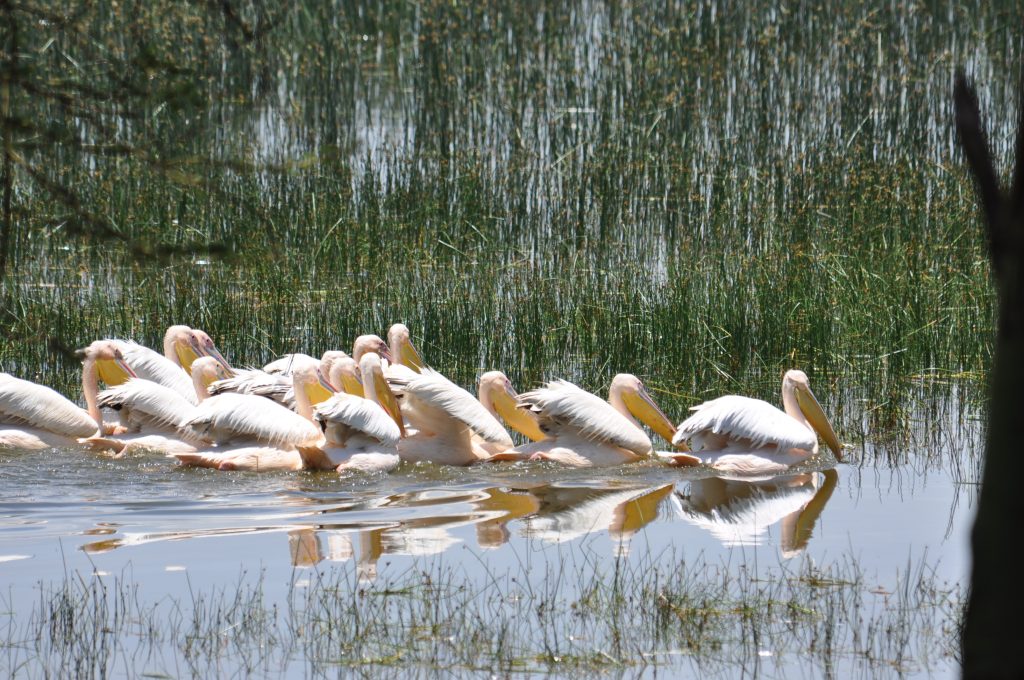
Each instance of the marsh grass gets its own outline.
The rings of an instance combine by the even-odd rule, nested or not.
[[[355,570],[299,571],[284,602],[272,602],[265,596],[262,576],[241,574],[236,587],[179,600],[165,597],[154,601],[128,576],[100,578],[76,575],[57,585],[39,585],[39,598],[31,616],[7,622],[0,637],[0,662],[15,677],[47,677],[73,670],[76,677],[254,675],[332,675],[352,672],[391,676],[427,676],[441,671],[460,676],[487,671],[504,676],[522,673],[585,674],[656,668],[730,678],[739,673],[771,676],[797,664],[817,676],[933,673],[953,665],[963,593],[935,577],[927,560],[913,561],[889,583],[876,583],[852,560],[819,567],[806,560],[760,574],[666,554],[634,563],[625,560],[603,561],[584,550],[542,574],[513,571],[468,575],[438,562],[411,565],[407,571],[370,583],[359,581]]]
[[[140,5],[140,19],[161,42],[185,31],[178,59],[209,62],[202,85],[209,101],[174,118],[154,107],[151,117],[170,153],[194,158],[192,178],[155,174],[128,158],[64,156],[61,172],[129,236],[174,244],[199,238],[226,246],[227,256],[134,262],[119,245],[63,236],[60,211],[27,192],[15,252],[18,270],[3,283],[2,367],[73,392],[76,366],[59,351],[107,334],[155,344],[166,324],[184,322],[207,329],[237,363],[260,363],[279,352],[347,347],[355,336],[401,320],[410,325],[431,363],[466,385],[481,371],[500,366],[522,387],[559,375],[596,390],[618,371],[637,372],[682,409],[726,390],[776,398],[778,374],[792,365],[808,369],[824,395],[849,385],[876,404],[894,404],[918,375],[966,375],[980,383],[991,349],[992,306],[987,267],[969,184],[956,156],[948,93],[953,67],[963,63],[984,88],[985,108],[1009,111],[1000,124],[1014,120],[1010,67],[1020,56],[1016,3],[980,3],[968,9],[869,7],[846,3],[759,10],[702,4],[537,3],[511,14],[492,3],[420,3],[301,3],[264,37],[271,49],[207,53],[203,35],[218,29],[173,13],[166,18]],[[101,2],[90,28],[112,50],[127,50],[123,30]],[[996,128],[992,138],[1000,159],[1009,154],[1009,128]]]

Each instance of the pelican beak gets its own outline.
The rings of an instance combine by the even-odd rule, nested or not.
[[[799,388],[795,392],[799,406],[803,414],[814,430],[825,442],[833,452],[837,461],[842,461],[842,447],[825,413],[809,388]]]
[[[100,379],[109,387],[120,385],[124,383],[131,378],[137,377],[133,370],[120,358],[114,359],[100,359],[96,361],[97,372]]]
[[[390,350],[386,345],[382,345],[382,346],[378,348],[377,352],[380,357],[387,360],[391,364],[395,363],[394,357]]]
[[[638,392],[627,391],[623,396],[623,400],[626,406],[635,417],[647,425],[662,438],[671,443],[676,431],[675,426],[655,403],[645,389],[641,388]]]
[[[410,340],[406,340],[400,343],[398,350],[398,361],[402,364],[419,373],[425,364],[418,351]]]
[[[327,400],[334,394],[334,390],[330,383],[324,379],[320,371],[317,371],[318,380],[316,383],[312,383],[305,385],[305,391],[311,405],[315,405]]]
[[[174,343],[175,352],[180,363],[186,372],[191,374],[191,367],[193,362],[200,357],[203,353],[196,339],[193,337],[187,343],[179,342]]]
[[[227,371],[229,375],[232,373],[232,369],[230,365],[218,350],[212,343],[209,347],[205,348],[204,353],[208,356],[212,357]]]
[[[342,391],[348,394],[361,397],[365,397],[362,381],[357,373],[346,373],[342,375]]]
[[[376,371],[373,376],[374,385],[377,397],[381,405],[396,423],[398,426],[402,437],[406,437],[406,432],[399,404],[382,373]]]
[[[531,412],[517,406],[517,394],[507,385],[506,390],[493,394],[493,403],[495,410],[506,422],[512,428],[534,441],[542,441],[549,437],[540,429],[537,419]]]

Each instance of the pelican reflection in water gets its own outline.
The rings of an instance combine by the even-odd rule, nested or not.
[[[656,519],[679,519],[705,529],[726,546],[759,544],[772,525],[780,524],[779,544],[784,556],[789,557],[805,549],[814,525],[837,484],[838,475],[834,470],[789,475],[756,482],[712,478],[652,485],[592,480],[570,484],[518,482],[513,486],[467,489],[423,489],[384,496],[327,500],[291,495],[282,504],[291,511],[274,515],[275,521],[247,527],[243,518],[235,526],[145,533],[120,532],[116,529],[98,532],[100,540],[81,546],[86,552],[99,552],[156,541],[256,533],[286,533],[291,565],[298,567],[314,566],[322,561],[355,561],[359,580],[375,579],[380,559],[387,555],[421,556],[441,554],[464,540],[455,530],[473,525],[479,548],[498,548],[511,540],[511,522],[518,522],[514,530],[522,537],[549,543],[562,543],[607,532],[617,554],[628,554],[632,537]]]
[[[799,554],[805,549],[812,534],[813,527],[836,487],[839,475],[833,468],[822,473],[814,472],[786,475],[755,482],[714,477],[690,481],[687,489],[678,491],[673,495],[680,518],[709,532],[726,547],[759,545],[770,527],[778,523],[780,528],[779,543],[783,557],[788,558]]]

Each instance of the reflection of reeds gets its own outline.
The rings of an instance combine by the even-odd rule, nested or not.
[[[478,580],[437,561],[370,584],[359,579],[356,567],[318,573],[298,572],[296,584],[281,601],[269,595],[262,581],[243,578],[235,592],[193,590],[190,601],[148,602],[145,586],[121,579],[72,577],[60,584],[43,587],[33,613],[6,626],[0,636],[0,656],[11,670],[28,661],[33,673],[60,675],[73,668],[77,677],[190,672],[194,675],[332,673],[348,668],[375,674],[405,675],[438,672],[591,672],[609,667],[634,668],[656,666],[672,672],[727,677],[758,671],[780,673],[796,664],[809,675],[948,672],[953,667],[962,592],[938,580],[925,560],[915,564],[886,584],[867,580],[854,560],[821,567],[805,559],[793,568],[754,574],[705,563],[685,563],[676,555],[608,562],[602,555],[578,555],[541,573],[484,572]]]

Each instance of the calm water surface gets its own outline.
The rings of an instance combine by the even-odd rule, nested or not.
[[[38,604],[40,587],[63,581],[66,576],[129,580],[140,585],[143,598],[186,597],[196,588],[217,588],[262,579],[269,599],[281,598],[331,570],[349,570],[355,581],[370,582],[446,565],[473,583],[511,572],[540,583],[566,564],[585,574],[618,558],[640,565],[666,560],[719,565],[729,572],[782,573],[813,565],[853,564],[882,607],[908,571],[925,569],[951,588],[968,574],[968,534],[976,488],[962,467],[980,442],[980,426],[949,408],[943,436],[908,437],[934,448],[906,451],[909,464],[862,466],[857,459],[880,461],[871,439],[850,452],[850,462],[829,469],[823,460],[787,476],[756,482],[719,479],[699,470],[642,465],[604,470],[571,470],[536,464],[453,469],[408,465],[388,476],[353,479],[318,473],[229,473],[181,468],[155,454],[117,461],[78,451],[0,453],[0,565],[9,617],[16,621]],[[906,675],[953,673],[947,661],[928,668],[907,668]]]

